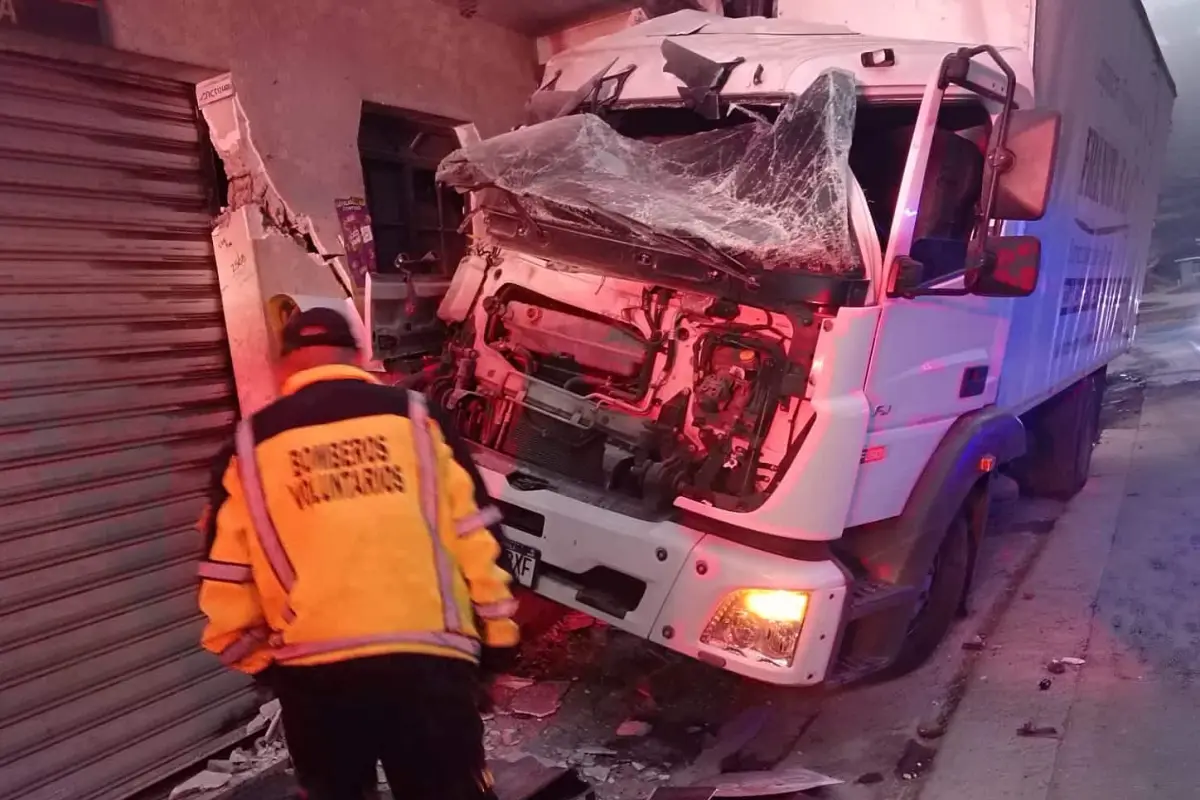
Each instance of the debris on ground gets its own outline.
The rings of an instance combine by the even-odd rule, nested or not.
[[[494,791],[499,800],[534,800],[541,797],[552,797],[562,800],[580,800],[591,795],[591,789],[573,769],[545,766],[536,758],[528,756],[515,761],[495,761],[488,764],[494,779]]]
[[[1054,659],[1047,663],[1046,668],[1051,674],[1060,675],[1066,672],[1066,666],[1064,662],[1058,659]]]
[[[1074,657],[1062,657],[1059,661],[1067,666],[1076,667],[1081,667],[1086,663],[1085,659]]]
[[[655,790],[650,796],[649,800],[711,800],[715,795],[716,791],[715,787],[663,787]]]
[[[652,725],[645,721],[633,719],[627,719],[618,726],[616,730],[616,736],[623,738],[639,738],[648,735],[652,730]]]
[[[610,748],[592,746],[578,748],[575,752],[577,756],[610,757],[614,757],[618,755],[617,751]]]
[[[896,775],[903,780],[908,781],[918,778],[928,769],[937,753],[936,749],[925,746],[914,739],[909,739],[896,768]]]
[[[598,621],[593,617],[587,614],[576,611],[571,611],[563,617],[559,624],[564,632],[569,633],[589,628],[595,625]]]
[[[561,707],[563,696],[571,684],[564,681],[547,681],[529,685],[513,693],[507,708],[513,715],[538,719],[544,719],[554,715]]]
[[[1049,690],[1052,686],[1052,680],[1049,678],[1043,678],[1039,683],[1038,687],[1040,691],[1045,691]]]
[[[843,781],[803,768],[792,768],[775,771],[761,771],[725,774],[715,780],[715,793],[712,797],[725,798],[753,798],[785,795],[835,785],[841,785]]]
[[[273,721],[277,720],[281,715],[281,707],[279,699],[274,699],[262,705],[257,713],[256,717],[246,725],[246,736],[253,736],[268,729]]]
[[[984,650],[986,643],[985,637],[981,635],[976,635],[971,639],[962,643],[962,649],[966,651],[977,652]]]
[[[186,781],[174,787],[169,796],[169,800],[179,800],[196,796],[225,787],[234,778],[231,773],[204,770],[194,775]]]
[[[255,740],[252,751],[241,747],[233,749],[227,757],[210,759],[203,770],[174,787],[169,796],[170,800],[182,800],[186,798],[202,800],[218,790],[229,790],[237,786],[261,777],[269,771],[284,764],[289,757],[283,739],[281,707],[277,698],[261,706],[256,716],[246,727],[247,738],[261,732],[262,736]]]
[[[1017,736],[1029,738],[1057,738],[1058,734],[1057,728],[1050,726],[1035,726],[1032,721],[1028,721],[1017,730]]]
[[[594,765],[589,767],[586,767],[581,770],[585,778],[598,783],[603,783],[608,782],[612,767],[600,765]]]

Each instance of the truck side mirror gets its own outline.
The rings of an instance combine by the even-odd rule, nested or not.
[[[1040,259],[1041,253],[1040,240],[1034,236],[998,236],[987,239],[983,265],[966,272],[965,287],[970,294],[988,297],[1027,297],[1036,290],[1040,271]]]
[[[999,220],[1034,221],[1042,218],[1048,205],[1061,129],[1062,118],[1058,112],[1040,109],[1010,111],[1004,148],[1007,152],[1006,164],[996,171],[996,197],[991,216]]]

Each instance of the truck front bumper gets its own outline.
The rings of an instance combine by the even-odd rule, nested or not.
[[[668,648],[753,679],[780,685],[813,685],[827,677],[845,608],[848,583],[840,567],[831,560],[797,560],[759,550],[675,523],[642,520],[546,490],[520,491],[513,488],[502,474],[479,465],[491,496],[501,501],[506,511],[505,533],[513,542],[536,550],[540,558],[534,587],[539,594]],[[700,641],[710,620],[730,593],[750,589],[806,592],[807,605],[795,653],[788,666]]]

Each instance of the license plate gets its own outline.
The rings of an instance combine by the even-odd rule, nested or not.
[[[505,544],[503,551],[500,565],[509,572],[520,585],[529,588],[534,588],[537,570],[540,560],[540,552],[532,547],[510,541]]]

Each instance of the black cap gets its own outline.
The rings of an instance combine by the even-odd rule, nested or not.
[[[359,344],[346,317],[338,311],[330,308],[317,307],[294,315],[284,326],[281,337],[281,355],[287,355],[297,350],[308,347],[325,346],[358,350]]]

